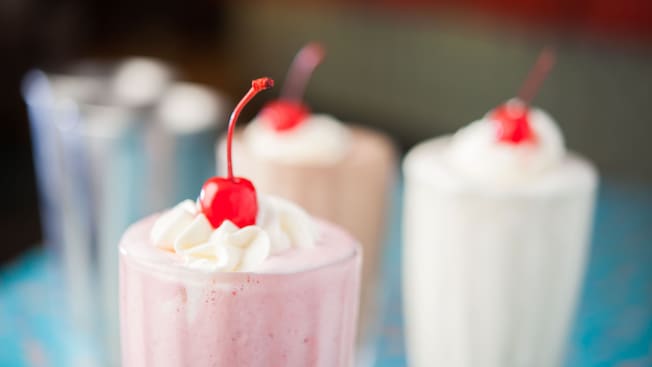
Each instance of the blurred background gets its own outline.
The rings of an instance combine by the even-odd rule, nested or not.
[[[309,84],[306,99],[314,110],[331,113],[338,118],[388,131],[404,152],[417,142],[436,135],[453,132],[514,95],[542,47],[554,44],[558,53],[557,65],[534,102],[554,115],[566,137],[567,145],[595,162],[603,176],[614,182],[624,182],[626,189],[644,196],[633,196],[630,202],[644,205],[647,214],[652,180],[652,119],[650,111],[652,91],[652,2],[645,0],[524,0],[378,0],[321,1],[261,0],[244,2],[212,0],[0,0],[0,127],[0,161],[5,173],[0,176],[0,231],[6,235],[0,255],[0,264],[7,264],[42,241],[32,132],[24,96],[26,75],[35,67],[52,73],[85,70],[78,62],[93,60],[93,69],[113,68],[128,57],[143,56],[159,60],[175,78],[209,87],[217,105],[210,116],[217,127],[225,122],[230,101],[241,95],[252,78],[266,75],[281,81],[295,52],[309,40],[323,41],[329,53]],[[247,121],[264,101],[275,97],[279,88],[254,100],[241,120]],[[642,288],[652,293],[648,278]],[[638,240],[652,246],[652,237]]]
[[[420,1],[261,1],[233,2],[213,0],[139,0],[131,1],[79,0],[1,0],[0,5],[0,110],[3,116],[0,133],[1,159],[5,172],[1,179],[0,231],[9,235],[0,257],[4,262],[40,240],[37,200],[26,108],[21,95],[21,82],[28,70],[37,67],[58,70],[84,58],[112,60],[134,55],[155,56],[175,66],[186,80],[203,83],[234,97],[240,94],[251,78],[266,74],[281,80],[295,51],[308,40],[322,40],[330,53],[308,87],[307,99],[316,111],[327,111],[345,120],[387,129],[405,149],[422,139],[453,130],[481,116],[492,107],[514,95],[541,47],[555,44],[559,53],[557,66],[535,102],[552,113],[561,125],[569,146],[595,160],[602,173],[648,181],[652,180],[652,145],[648,143],[652,132],[649,108],[652,85],[652,3],[645,0],[514,1],[510,0]],[[259,105],[277,91],[253,101]]]

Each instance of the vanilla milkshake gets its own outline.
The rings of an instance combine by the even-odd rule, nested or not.
[[[391,192],[396,177],[396,153],[394,145],[386,135],[368,128],[346,125],[331,115],[312,113],[300,99],[307,77],[321,59],[323,51],[317,45],[309,44],[298,53],[285,85],[285,92],[281,98],[266,105],[258,116],[245,128],[235,134],[233,142],[234,160],[242,173],[253,180],[261,192],[277,195],[295,202],[312,214],[341,225],[360,241],[364,250],[361,309],[360,318],[360,344],[367,349],[374,341],[381,307],[377,289],[379,285],[381,259]],[[225,165],[224,140],[218,146],[218,166],[223,172]]]
[[[407,349],[410,366],[487,367],[544,367],[559,366],[562,360],[586,260],[597,179],[596,171],[590,163],[576,154],[567,152],[557,124],[544,111],[528,108],[514,99],[492,113],[449,136],[432,139],[418,145],[410,151],[404,162],[405,187],[403,283]],[[516,111],[516,124],[504,123],[500,115]]]
[[[233,176],[230,139],[227,145],[227,177],[212,177],[206,181],[196,202],[185,200],[170,210],[138,222],[127,231],[120,244],[120,300],[123,367],[242,366],[336,366],[349,367],[353,365],[360,281],[361,250],[357,242],[337,226],[315,219],[296,204],[281,198],[258,193],[253,183],[246,178]],[[240,111],[255,94],[274,85],[269,78],[254,80],[250,90],[236,107],[231,117],[228,133],[231,138]]]

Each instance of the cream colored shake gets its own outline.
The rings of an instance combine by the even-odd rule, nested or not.
[[[297,203],[312,214],[342,226],[361,242],[364,254],[362,284],[360,343],[366,347],[373,343],[380,316],[380,304],[377,289],[379,285],[380,269],[386,225],[386,214],[389,209],[390,198],[396,175],[396,154],[394,145],[386,135],[367,128],[347,125],[330,115],[313,113],[296,97],[302,93],[293,90],[302,89],[304,81],[298,83],[292,73],[298,69],[299,78],[306,78],[321,59],[323,50],[317,45],[310,44],[299,52],[286,83],[287,96],[268,104],[248,126],[235,134],[233,142],[234,160],[242,173],[254,180],[260,192],[277,195]],[[223,141],[218,146],[218,167],[223,170],[225,159]]]
[[[588,161],[566,150],[557,124],[544,111],[527,108],[517,101],[511,101],[496,111],[460,130],[456,134],[428,140],[410,151],[404,162],[405,188],[403,281],[407,352],[411,366],[486,367],[543,367],[560,366],[564,354],[566,342],[585,267],[597,179],[596,171]],[[523,120],[510,127],[501,122],[501,114],[511,112]]]

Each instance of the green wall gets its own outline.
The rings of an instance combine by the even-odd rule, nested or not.
[[[349,8],[304,6],[300,9],[275,5],[237,5],[231,9],[228,31],[229,47],[236,55],[238,74],[248,78],[267,74],[281,81],[296,50],[309,40],[321,40],[329,51],[326,61],[318,70],[308,90],[307,99],[317,111],[328,111],[343,119],[379,127],[389,132],[406,148],[419,141],[432,136],[450,132],[479,117],[495,105],[514,95],[542,47],[553,42],[558,48],[558,63],[534,103],[549,111],[560,123],[571,149],[581,152],[596,162],[604,174],[652,179],[652,113],[652,47],[590,38],[571,33],[542,29],[526,30],[461,14],[394,14],[390,12],[371,12]]]

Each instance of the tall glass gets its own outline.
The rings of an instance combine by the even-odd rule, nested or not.
[[[406,330],[406,344],[410,365],[417,367],[437,366],[458,367],[551,367],[560,365],[564,355],[567,337],[585,268],[597,178],[594,168],[585,160],[570,153],[559,165],[535,180],[507,189],[492,188],[462,180],[442,159],[448,138],[438,138],[419,145],[408,154],[404,163],[405,183],[403,283]]]
[[[212,151],[224,111],[222,98],[201,87],[185,84],[185,90],[195,91],[189,96],[170,93],[178,89],[166,73],[150,90],[142,90],[147,78],[119,73],[127,65],[137,65],[136,74],[142,74],[143,60],[134,63],[127,61],[113,65],[94,62],[84,63],[69,70],[70,74],[56,74],[31,71],[24,80],[24,95],[29,113],[44,232],[44,241],[61,274],[61,288],[66,296],[65,317],[77,331],[99,350],[97,366],[116,366],[119,358],[118,255],[115,245],[130,223],[145,215],[169,206],[195,192],[205,179],[215,173],[215,160]],[[126,88],[121,97],[111,87],[118,75],[121,81],[120,85],[139,82],[141,87]],[[152,68],[166,70],[167,66],[151,60]],[[178,109],[191,109],[195,114],[179,114]],[[201,113],[201,108],[193,108],[198,104],[210,113]],[[165,92],[164,98],[157,97]]]
[[[361,256],[359,246],[349,236],[332,226],[321,224],[322,242],[350,244],[350,251],[332,261],[320,261],[320,265],[303,267],[304,270],[282,273],[205,272],[184,267],[175,255],[155,248],[149,243],[149,233],[155,217],[150,217],[134,225],[127,231],[120,244],[120,291],[122,358],[123,367],[247,366],[352,367],[357,317]]]
[[[396,174],[396,153],[394,145],[386,135],[367,128],[350,126],[353,143],[350,150],[340,161],[330,164],[293,164],[260,157],[248,149],[241,133],[236,133],[234,140],[234,159],[241,175],[252,179],[259,191],[283,197],[297,203],[315,216],[324,218],[345,228],[360,241],[364,251],[364,263],[362,269],[361,306],[358,342],[358,366],[374,366],[375,346],[380,329],[383,301],[380,287],[382,254],[385,247],[387,214],[391,205],[390,201]],[[224,169],[225,140],[217,148],[219,168]]]
[[[105,84],[100,78],[47,75],[35,70],[25,80],[25,97],[29,111],[44,230],[44,241],[61,273],[60,289],[66,294],[63,317],[70,322],[73,329],[86,337],[90,345],[98,346],[97,366],[112,366],[117,363],[118,345],[118,317],[116,297],[118,289],[116,269],[118,259],[114,247],[107,245],[118,240],[120,234],[128,224],[131,216],[138,213],[142,191],[132,178],[140,176],[143,161],[138,138],[143,129],[138,123],[138,116],[125,108],[75,100],[73,90],[89,98]]]

